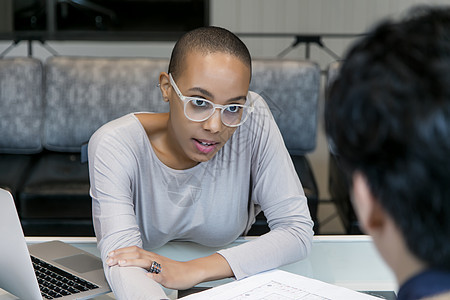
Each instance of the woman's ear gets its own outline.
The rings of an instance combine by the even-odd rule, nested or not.
[[[169,90],[171,86],[170,83],[170,81],[168,73],[164,72],[161,72],[159,78],[159,85],[164,101],[168,102],[169,100]]]
[[[352,195],[353,201],[353,205],[359,221],[361,229],[366,233],[371,235],[382,228],[385,222],[386,213],[379,202],[372,193],[366,177],[360,172],[356,171],[353,175],[353,191]]]

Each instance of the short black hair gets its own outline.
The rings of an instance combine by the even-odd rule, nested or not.
[[[402,233],[409,249],[417,257],[432,267],[450,270],[450,57],[450,7],[416,7],[404,18],[398,21],[385,20],[354,45],[346,55],[338,76],[328,93],[325,115],[326,131],[339,160],[350,174],[357,170],[366,177],[372,193],[394,220]]]
[[[226,53],[234,56],[241,60],[244,64],[248,66],[251,74],[251,56],[249,51],[245,44],[234,34],[228,30],[220,27],[211,26],[207,27],[201,27],[190,31],[186,33],[178,40],[173,49],[170,60],[168,71],[176,79],[182,71],[183,64],[186,54],[192,51],[196,51],[206,55],[210,53]]]

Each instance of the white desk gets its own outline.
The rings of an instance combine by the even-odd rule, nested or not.
[[[397,290],[395,278],[377,252],[370,238],[366,236],[315,236],[310,257],[302,261],[279,268],[284,270],[340,286],[360,291],[364,290],[377,291]],[[154,251],[175,260],[187,260],[212,254],[220,248],[210,248],[187,242],[171,242]],[[33,243],[57,239],[70,243],[95,255],[99,256],[95,238],[35,238],[29,237],[26,242]],[[204,286],[213,286],[231,281],[230,279],[200,284]],[[16,298],[0,289],[0,299],[16,299]],[[254,237],[240,238],[229,246],[234,246],[246,242]],[[113,294],[108,294],[95,299],[113,299]]]

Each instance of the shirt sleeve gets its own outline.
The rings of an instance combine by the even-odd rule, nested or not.
[[[89,171],[91,187],[90,192],[92,199],[93,219],[98,245],[104,265],[105,276],[117,299],[163,299],[167,298],[162,288],[155,282],[145,275],[146,271],[142,268],[130,267],[110,267],[105,263],[109,252],[116,249],[131,246],[143,247],[138,225],[135,216],[131,181],[133,169],[132,149],[125,137],[118,136],[117,132],[111,130],[111,124],[107,124],[95,133],[89,141]]]
[[[260,206],[268,221],[270,232],[256,239],[238,246],[222,250],[218,252],[227,260],[236,278],[239,279],[303,259],[309,254],[311,248],[313,235],[312,222],[303,189],[279,130],[273,118],[267,105],[260,97],[259,100],[260,104],[254,114],[256,114],[249,128],[252,141],[252,191],[251,200],[254,205]]]

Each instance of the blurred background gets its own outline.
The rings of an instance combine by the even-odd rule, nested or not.
[[[85,56],[138,57],[168,58],[176,40],[183,32],[200,26],[215,25],[224,27],[239,35],[247,45],[254,58],[305,59],[316,62],[323,71],[322,94],[319,104],[319,129],[316,149],[309,156],[317,181],[320,196],[319,217],[321,221],[321,233],[335,234],[344,233],[328,190],[328,166],[329,152],[323,128],[323,86],[328,65],[342,57],[353,41],[366,32],[377,22],[387,17],[399,17],[416,4],[448,4],[448,0],[436,1],[392,0],[205,0],[89,0],[0,0],[0,56],[32,56],[43,60],[55,54]]]

